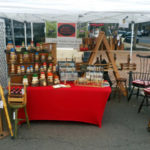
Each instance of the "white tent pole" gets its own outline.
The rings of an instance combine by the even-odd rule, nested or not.
[[[131,40],[130,53],[130,62],[132,62],[132,56],[133,44],[133,40],[134,28],[134,22],[132,22],[131,27],[132,32],[131,35]]]
[[[33,30],[33,23],[31,21],[31,41],[34,41]]]
[[[24,22],[24,33],[25,43],[25,47],[27,47],[27,40],[26,27],[26,22]]]
[[[12,37],[13,43],[15,47],[15,43],[14,32],[14,26],[12,18],[11,20],[11,25]]]

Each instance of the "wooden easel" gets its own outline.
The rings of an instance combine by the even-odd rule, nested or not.
[[[106,48],[106,54],[110,63],[112,64],[113,72],[116,80],[120,78],[120,75],[117,67],[113,56],[111,52],[111,48],[105,35],[105,33],[101,31],[99,34],[98,38],[97,39],[95,48],[93,50],[88,62],[88,65],[93,65],[94,63],[94,61],[97,56],[98,51],[100,46],[102,43],[102,41],[105,46]],[[125,96],[127,96],[127,92],[125,88],[122,83],[118,83],[120,84],[118,85],[120,89],[124,95]]]
[[[3,104],[3,106],[5,114],[6,119],[11,136],[12,138],[13,136],[12,125],[11,124],[8,112],[7,105],[5,99],[3,90],[1,84],[0,86],[0,94]],[[5,131],[3,130],[2,117],[0,113],[0,139],[1,139],[9,135],[9,132],[7,131]]]

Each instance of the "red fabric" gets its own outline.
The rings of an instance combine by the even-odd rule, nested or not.
[[[28,87],[27,90],[27,109],[30,121],[31,120],[54,120],[73,121],[77,121],[90,123],[98,125],[101,127],[101,123],[106,103],[111,91],[110,87],[101,88],[93,87],[82,87],[71,85],[71,88],[65,88],[53,89],[55,88],[49,86],[45,87]],[[24,116],[23,112],[20,112],[20,116],[22,117]]]

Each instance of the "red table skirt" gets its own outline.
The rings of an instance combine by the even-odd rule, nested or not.
[[[106,103],[111,91],[110,87],[101,88],[93,87],[82,87],[71,85],[71,88],[65,88],[53,89],[55,88],[49,86],[45,87],[28,87],[27,90],[27,110],[29,118],[29,120],[53,120],[72,121],[76,121],[90,123],[98,125],[101,127],[101,123]],[[24,114],[22,110],[19,114],[20,117],[24,117]]]

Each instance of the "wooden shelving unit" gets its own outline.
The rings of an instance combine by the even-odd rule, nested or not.
[[[6,54],[7,62],[8,74],[9,78],[10,76],[11,83],[22,83],[23,77],[24,75],[28,75],[27,76],[29,83],[31,83],[32,77],[32,75],[36,73],[39,77],[40,75],[40,71],[34,71],[35,64],[38,63],[40,69],[41,64],[42,66],[45,61],[47,68],[50,63],[53,63],[51,64],[56,65],[57,60],[56,55],[56,43],[44,43],[43,46],[43,50],[39,51],[38,52],[39,56],[39,60],[37,62],[35,59],[35,55],[36,51],[35,49],[31,50],[26,50],[27,53],[28,51],[29,57],[28,61],[26,61],[22,63],[20,63],[19,59],[19,55],[24,53],[25,52],[24,50],[20,52],[16,52],[16,60],[17,61],[13,62],[15,70],[15,73],[11,73],[11,68],[12,62],[10,62],[10,52],[6,51],[5,50]],[[28,72],[18,74],[17,71],[17,67],[20,66],[24,66],[26,71],[27,67],[31,66],[32,65],[33,67],[33,72],[29,73],[26,73]],[[48,55],[50,52],[53,59],[51,60],[53,61],[49,61],[47,60],[48,56]],[[46,59],[45,60],[44,62],[42,60],[41,62],[41,57],[44,53]]]

